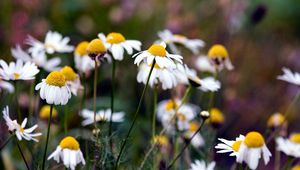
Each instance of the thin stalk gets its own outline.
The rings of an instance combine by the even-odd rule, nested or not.
[[[158,90],[157,86],[154,87],[154,91],[153,106],[153,110],[152,125],[152,137],[153,139],[155,135],[156,117],[156,110],[157,100]]]
[[[97,71],[98,67],[97,65],[97,61],[95,58],[95,63],[94,78],[94,82],[93,97],[93,103],[94,119],[94,124],[95,130],[97,129],[96,116],[96,102],[97,86]]]
[[[27,170],[31,170],[30,169],[24,155],[20,146],[19,143],[18,139],[16,137],[16,141],[17,145],[19,151],[26,166]]]
[[[114,96],[115,80],[115,76],[116,62],[114,58],[112,56],[112,79],[111,94],[111,112],[109,126],[109,138],[112,134],[112,120],[114,109]],[[113,148],[113,142],[111,138],[110,140],[110,149],[112,152]]]
[[[14,135],[12,135],[1,145],[0,150],[0,151],[5,147],[12,138]]]
[[[143,99],[146,91],[147,90],[150,78],[155,65],[155,60],[154,60],[149,73],[146,84],[144,87],[142,94],[139,101],[138,106],[134,115],[134,117],[130,127],[129,131],[128,131],[126,136],[122,143],[121,148],[116,161],[115,168],[113,169],[117,170],[118,168],[119,161],[121,157],[123,151],[125,147],[126,143],[133,128],[137,118],[142,102]]]
[[[45,168],[45,162],[47,153],[48,141],[49,141],[50,127],[52,118],[53,104],[51,104],[50,107],[50,113],[49,117],[48,122],[47,132],[46,143],[44,151],[42,166],[42,170],[46,169]]]
[[[82,77],[83,89],[83,94],[81,100],[80,107],[80,111],[85,107],[85,103],[86,89],[86,80],[85,73],[82,73]]]

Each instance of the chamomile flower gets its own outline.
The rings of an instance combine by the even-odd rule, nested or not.
[[[218,138],[219,141],[221,141],[221,143],[219,143],[214,147],[219,150],[216,152],[218,153],[230,153],[229,156],[237,156],[237,154],[239,150],[241,143],[244,141],[245,137],[246,136],[241,135],[234,140],[227,140],[222,138]]]
[[[300,133],[294,133],[293,135],[292,133],[288,139],[281,138],[283,137],[278,137],[276,140],[277,146],[277,150],[281,151],[287,155],[290,156],[298,158],[300,157]]]
[[[210,116],[208,120],[208,121],[212,126],[217,128],[224,124],[225,120],[224,114],[221,112],[222,111],[216,108],[212,108],[210,111]]]
[[[48,120],[50,116],[50,105],[45,105],[40,109],[39,116],[42,120],[43,119]],[[57,117],[57,113],[58,113],[56,109],[53,107],[52,114],[52,119]]]
[[[279,113],[274,113],[274,114],[270,116],[267,122],[267,126],[270,127],[274,128],[279,127],[285,123],[286,123],[286,121],[283,114]]]
[[[256,169],[260,159],[262,155],[265,165],[270,161],[271,153],[268,149],[265,143],[263,136],[258,132],[253,131],[246,134],[245,138],[241,144],[239,150],[237,154],[237,162],[240,163],[244,162],[248,165],[250,169]]]
[[[195,65],[196,69],[202,72],[207,72],[214,73],[216,72],[216,68],[214,66],[210,61],[207,56],[199,56],[196,60]]]
[[[94,112],[90,110],[86,109],[83,109],[80,113],[80,117],[81,115],[84,119],[81,124],[83,125],[81,126],[86,126],[91,124],[94,123]],[[96,114],[96,121],[110,121],[111,115],[111,110],[109,109],[105,109],[107,110],[99,110]],[[124,112],[114,112],[112,116],[112,122],[123,122],[124,120]]]
[[[141,51],[141,42],[136,40],[126,40],[124,36],[120,33],[112,32],[113,33],[109,33],[106,37],[103,33],[99,33],[98,36],[105,44],[107,48],[112,54],[113,58],[116,60],[123,60],[124,54],[124,49],[130,56],[133,52],[133,50]]]
[[[35,64],[30,62],[26,62],[24,65],[22,60],[17,60],[17,62],[10,62],[8,65],[4,60],[0,60],[0,77],[5,80],[31,80],[35,78],[35,76],[39,71],[39,70]]]
[[[67,104],[68,101],[71,97],[71,92],[66,82],[65,76],[60,72],[56,71],[52,71],[46,78],[41,80],[43,81],[36,85],[35,90],[40,90],[40,97],[48,103],[48,104],[63,105]]]
[[[210,60],[215,66],[215,68],[219,71],[225,68],[228,70],[232,70],[234,68],[229,58],[229,55],[225,47],[224,46],[219,44],[215,44],[209,49],[208,56]]]
[[[293,73],[292,72],[290,69],[284,67],[283,69],[282,67],[282,69],[284,73],[283,75],[277,76],[277,79],[288,82],[292,84],[294,84],[298,86],[300,86],[300,73],[297,72]]]
[[[163,42],[159,44],[154,44],[148,48],[148,50],[143,51],[133,55],[133,58],[135,58],[134,63],[135,64],[136,64],[139,66],[142,61],[147,63],[149,65],[153,64],[154,59],[156,63],[159,68],[174,68],[176,67],[175,62],[183,63],[182,62],[182,56],[174,54],[169,54],[166,50],[166,44]]]
[[[50,59],[47,59],[46,53],[42,51],[38,53],[29,54],[25,51],[18,45],[17,44],[16,48],[12,48],[11,51],[12,55],[15,59],[24,61],[25,62],[31,62],[35,63],[38,67],[42,68],[47,71],[51,71],[58,70],[59,68],[59,64],[61,63],[61,59],[58,57],[54,57]]]
[[[77,75],[72,68],[68,66],[63,67],[60,71],[65,77],[66,83],[71,91],[76,97],[78,90],[82,90],[83,89],[83,85],[82,87],[80,80],[78,73]]]
[[[45,38],[44,42],[42,42],[30,36],[28,38],[26,43],[31,46],[28,50],[33,56],[37,56],[39,54],[43,53],[54,54],[55,52],[60,53],[65,53],[72,52],[74,49],[74,47],[68,44],[70,40],[70,38],[68,37],[63,37],[60,33],[51,31],[48,31]]]
[[[157,135],[153,137],[152,141],[155,145],[163,147],[168,145],[169,144],[169,140],[167,136],[163,135]]]
[[[0,79],[0,93],[2,89],[6,90],[10,93],[13,93],[14,91],[14,86],[12,84],[1,79],[1,76]]]
[[[107,51],[107,49],[104,44],[100,39],[92,39],[94,40],[90,41],[86,48],[87,53],[89,57],[93,60],[99,61],[98,60],[103,58],[105,55]]]
[[[160,68],[156,63],[155,65],[152,72],[150,77],[149,82],[150,87],[152,87],[161,83],[162,87],[163,90],[170,89],[176,86],[177,85],[177,81],[175,76],[171,69],[169,68]],[[141,82],[145,84],[146,84],[148,79],[149,73],[151,69],[151,64],[150,66],[145,63],[142,63],[139,67],[139,71],[137,75],[137,80],[140,84]]]
[[[186,37],[182,35],[176,34],[174,34],[170,31],[166,29],[167,30],[165,30],[158,32],[158,36],[165,42],[168,44],[172,43],[176,43],[180,44],[184,46],[195,54],[198,54],[200,48],[204,47],[205,44],[204,41],[203,41],[199,39],[189,39]]]
[[[79,43],[75,49],[74,53],[75,67],[81,72],[86,73],[94,69],[95,68],[95,64],[93,60],[89,57],[87,51],[87,47],[89,43],[90,42],[84,41],[83,41]]]
[[[191,168],[188,170],[213,170],[216,164],[214,161],[209,163],[208,165],[204,162],[206,161],[201,160],[200,162],[200,160],[196,160],[195,162],[191,164]]]
[[[55,151],[48,157],[48,160],[52,159],[52,158],[58,163],[62,160],[66,168],[70,168],[71,170],[75,170],[76,166],[81,163],[84,165],[85,165],[85,160],[82,153],[80,149],[80,146],[78,142],[74,137],[68,136],[66,137],[60,141],[60,143],[57,147]]]
[[[21,125],[17,123],[17,120],[12,120],[9,116],[9,109],[7,105],[2,112],[3,112],[3,118],[5,119],[6,123],[7,127],[8,125],[8,130],[14,133],[20,142],[23,138],[24,139],[29,141],[32,140],[36,142],[38,142],[38,140],[34,137],[40,136],[43,134],[41,133],[33,133],[33,132],[38,126],[39,125],[35,125],[30,128],[25,129],[25,127],[27,123],[27,118],[24,119]]]
[[[190,122],[189,124],[189,128],[184,134],[184,136],[188,139],[189,139],[196,133],[200,126],[198,123],[194,122]],[[205,143],[205,142],[201,134],[199,133],[197,133],[193,138],[191,141],[192,146],[195,146],[193,147],[198,148],[204,145]]]

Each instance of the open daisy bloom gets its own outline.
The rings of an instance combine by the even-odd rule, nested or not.
[[[175,62],[183,63],[182,62],[182,56],[173,54],[169,54],[166,50],[166,44],[163,42],[159,44],[154,44],[148,48],[148,50],[143,51],[133,55],[133,58],[135,58],[134,63],[135,64],[139,65],[142,61],[147,63],[148,65],[152,65],[154,61],[154,59],[156,63],[159,68],[176,68]]]
[[[189,39],[186,37],[182,35],[176,34],[174,34],[170,31],[166,29],[167,30],[165,30],[158,32],[158,36],[162,39],[162,41],[166,42],[168,44],[172,43],[176,43],[180,44],[184,46],[195,54],[198,54],[200,49],[200,48],[204,47],[205,44],[204,41],[203,41],[199,39]]]
[[[112,57],[116,60],[123,60],[124,56],[124,48],[128,54],[131,55],[133,52],[133,50],[141,51],[141,42],[136,40],[126,40],[124,36],[120,33],[112,32],[106,36],[102,33],[99,33],[98,36],[101,40],[101,41],[105,43],[105,45],[110,52],[112,53]]]
[[[90,125],[90,124],[94,123],[94,112],[87,109],[83,109],[80,113],[80,117],[81,115],[84,119],[81,124],[84,126]],[[111,110],[109,109],[105,109],[107,110],[99,110],[96,114],[96,121],[110,121],[111,115]],[[124,112],[114,112],[112,116],[112,122],[123,122],[124,120]]]
[[[240,163],[244,162],[248,165],[250,169],[255,169],[257,168],[259,163],[259,159],[263,156],[263,158],[265,165],[270,161],[271,154],[266,145],[263,136],[258,132],[253,131],[248,133],[247,133],[244,140],[243,141],[240,145],[239,150],[237,154],[237,162]]]
[[[224,68],[229,69],[227,70],[232,70],[234,68],[229,58],[229,55],[226,49],[223,45],[217,44],[215,44],[209,49],[208,56],[210,60],[215,66],[218,71],[220,71]]]
[[[216,108],[212,108],[210,111],[210,116],[208,120],[207,120],[213,127],[217,128],[223,125],[225,121],[225,118],[223,114],[220,110]]]
[[[1,76],[0,79],[0,93],[2,89],[6,90],[10,93],[13,93],[14,91],[14,86],[12,84],[1,79]]]
[[[27,123],[27,118],[24,119],[21,125],[17,123],[17,120],[12,120],[9,116],[9,109],[7,105],[2,112],[3,112],[3,118],[5,119],[6,123],[7,127],[8,125],[8,130],[13,133],[15,133],[15,134],[19,141],[20,141],[23,139],[28,140],[28,141],[32,140],[36,142],[38,142],[38,140],[34,137],[40,136],[43,134],[41,133],[33,133],[33,132],[38,126],[39,125],[35,125],[30,128],[25,129],[25,127]]]
[[[279,113],[274,113],[274,114],[270,116],[267,122],[267,126],[271,128],[274,128],[279,127],[286,123],[287,123],[287,122],[283,114]]]
[[[48,75],[46,79],[42,79],[42,82],[38,83],[35,88],[35,90],[40,90],[40,97],[48,103],[48,104],[63,105],[67,104],[68,101],[71,97],[71,92],[66,82],[65,76],[60,72],[56,71],[54,71],[49,74]]]
[[[45,105],[40,109],[39,116],[40,118],[46,120],[48,120],[50,116],[50,105]],[[53,107],[52,114],[52,119],[57,117],[57,113],[58,113],[56,109],[54,108]]]
[[[63,67],[60,71],[65,77],[66,83],[71,91],[76,97],[78,90],[82,90],[83,89],[83,85],[82,87],[80,80],[78,73],[77,75],[72,68],[68,66]]]
[[[48,160],[52,159],[52,158],[59,163],[61,159],[66,167],[72,169],[70,170],[75,170],[76,165],[82,163],[84,166],[85,164],[85,160],[82,153],[80,149],[80,146],[78,142],[74,137],[68,136],[63,139],[62,139],[60,143],[57,147],[55,151],[48,157]]]
[[[287,155],[290,156],[298,158],[300,157],[300,133],[294,133],[293,135],[292,133],[288,139],[285,139],[281,137],[279,137],[276,139],[277,147],[278,150],[281,151]]]
[[[200,160],[196,160],[195,162],[191,164],[191,168],[188,170],[213,170],[216,164],[214,161],[209,163],[210,164],[206,164],[205,161],[201,160],[200,162]]]
[[[217,151],[217,153],[230,153],[229,157],[230,156],[237,156],[237,154],[239,150],[241,143],[244,141],[245,137],[246,136],[241,135],[234,140],[228,140],[221,138],[219,138],[217,139],[223,143],[218,143],[216,147],[215,145],[215,148],[220,150]]]
[[[39,70],[35,64],[30,62],[26,62],[23,66],[23,61],[21,60],[17,60],[17,62],[10,62],[9,65],[3,60],[0,60],[0,76],[2,79],[9,80],[30,80],[35,79],[35,75],[39,72]]]
[[[79,43],[75,49],[74,54],[75,67],[81,72],[86,73],[94,69],[95,68],[95,64],[93,60],[88,56],[87,49],[89,42],[85,41],[83,41]]]
[[[292,84],[294,84],[298,86],[300,86],[300,74],[297,72],[296,72],[293,74],[291,70],[287,68],[283,67],[285,68],[282,68],[282,69],[284,73],[283,75],[277,76],[277,79],[288,82]]]
[[[86,48],[87,53],[89,57],[93,60],[99,60],[104,57],[105,53],[106,55],[107,50],[105,46],[101,40],[99,39],[94,39],[90,42],[89,42],[88,46]]]

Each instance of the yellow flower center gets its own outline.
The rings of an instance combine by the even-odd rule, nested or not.
[[[160,136],[154,136],[153,141],[155,144],[163,146],[168,144],[168,138],[167,137],[163,135],[158,135]]]
[[[166,111],[171,111],[177,108],[178,107],[176,102],[173,100],[168,100],[166,103],[165,107]]]
[[[46,105],[42,107],[39,113],[39,117],[42,119],[48,119],[50,116],[50,105]],[[57,116],[57,110],[54,108],[53,107],[52,114],[52,118],[56,118]]]
[[[87,47],[89,43],[90,42],[85,41],[81,41],[83,42],[80,42],[77,46],[75,50],[75,54],[76,52],[78,55],[82,57],[83,56],[87,54]]]
[[[69,136],[67,137],[66,137],[62,140],[61,141],[59,145],[62,149],[78,150],[79,150],[79,144],[75,138],[70,136]]]
[[[284,116],[280,113],[276,113],[274,114],[268,119],[267,126],[270,127],[275,127],[279,126],[283,124],[285,120]]]
[[[65,85],[65,77],[61,72],[57,71],[54,71],[52,72],[48,75],[46,79],[46,83],[49,85],[57,86],[61,87]]]
[[[293,167],[292,168],[291,170],[300,170],[300,165],[297,165]]]
[[[295,133],[290,136],[290,141],[294,142],[292,143],[300,144],[300,133]]]
[[[234,152],[238,152],[241,144],[243,142],[241,141],[235,141],[232,146],[232,148]]]
[[[101,54],[106,52],[106,48],[103,43],[100,39],[95,39],[93,40],[88,44],[87,49],[87,53],[92,54]]]
[[[186,121],[187,120],[186,116],[182,113],[177,113],[178,120],[182,121]]]
[[[247,147],[252,148],[257,148],[261,147],[265,144],[263,136],[259,133],[254,131],[253,132],[249,132],[246,136],[244,142],[247,146]]]
[[[214,45],[209,49],[208,56],[210,58],[214,58],[218,57],[223,58],[227,58],[229,56],[227,51],[226,49],[223,45],[217,44],[215,45]]]
[[[77,75],[71,67],[67,66],[63,67],[60,71],[65,77],[66,81],[72,81],[76,79],[77,77]]]
[[[20,130],[21,133],[24,133],[24,128],[21,127]]]
[[[109,34],[108,34],[106,38],[108,43],[113,44],[117,44],[125,41],[125,38],[121,33],[117,33],[113,32]]]
[[[20,75],[21,74],[15,73],[14,74],[14,79],[19,79]]]
[[[220,110],[216,108],[212,108],[210,111],[210,116],[209,120],[211,123],[215,123],[220,124],[224,123],[225,119],[223,114]]]
[[[198,123],[192,122],[190,123],[189,124],[189,130],[192,132],[196,132],[197,131],[199,127]]]
[[[164,57],[165,57],[167,52],[166,51],[164,47],[160,45],[156,44],[153,44],[147,51],[151,54],[155,56]]]

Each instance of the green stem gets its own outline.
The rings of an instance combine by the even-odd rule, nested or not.
[[[95,58],[95,63],[94,78],[94,82],[93,97],[93,103],[94,119],[94,126],[95,130],[97,130],[96,115],[96,103],[97,87],[97,71],[98,67],[97,65],[97,61]],[[97,132],[96,134],[98,134]]]
[[[115,168],[113,169],[117,170],[118,168],[119,162],[123,151],[130,134],[136,121],[138,115],[142,102],[143,99],[146,91],[147,90],[150,78],[155,65],[155,60],[154,60],[149,73],[146,84],[144,87],[142,94],[139,101],[138,106],[134,115],[134,117],[130,127],[129,131],[128,131],[126,136],[122,143],[121,148],[116,161]]]
[[[31,170],[30,169],[24,155],[19,144],[19,142],[17,138],[15,138],[16,140],[17,146],[19,151],[26,166],[27,170]]]
[[[12,138],[14,135],[12,135],[1,145],[0,150],[0,151],[5,147]]]
[[[152,125],[152,137],[153,139],[155,135],[156,117],[156,110],[157,100],[158,90],[157,86],[154,87],[154,91],[153,106],[153,110]]]
[[[115,76],[116,62],[114,58],[112,56],[112,79],[111,94],[111,112],[109,126],[109,136],[110,138],[112,134],[112,119],[114,111],[114,96],[115,80]],[[112,152],[113,148],[113,141],[111,137],[110,141],[110,149]]]
[[[48,122],[47,132],[46,143],[44,151],[42,166],[42,170],[46,169],[45,168],[45,162],[47,153],[48,141],[49,141],[50,127],[52,118],[53,104],[51,104],[50,107],[50,113],[49,117]]]

